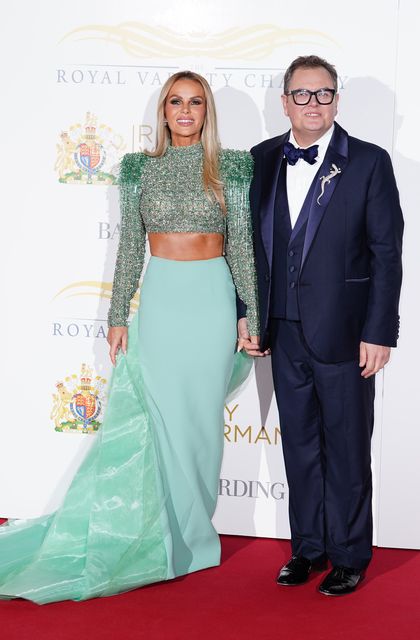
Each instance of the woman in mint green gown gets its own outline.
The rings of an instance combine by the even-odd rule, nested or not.
[[[120,172],[121,231],[109,317],[110,354],[114,367],[105,418],[97,439],[78,470],[60,508],[55,513],[28,521],[12,521],[0,526],[0,598],[22,597],[41,604],[66,599],[80,600],[110,595],[220,564],[220,542],[211,520],[215,509],[223,447],[223,408],[228,391],[241,382],[251,366],[248,357],[237,351],[236,295],[247,305],[247,323],[250,336],[258,336],[256,285],[248,194],[253,164],[249,153],[219,149],[213,96],[205,78],[187,71],[172,75],[163,87],[158,105],[157,144],[154,153],[131,153],[123,157]],[[130,300],[137,291],[144,260],[147,233],[152,254],[142,284],[140,309],[127,329]],[[239,347],[247,337],[244,321]]]

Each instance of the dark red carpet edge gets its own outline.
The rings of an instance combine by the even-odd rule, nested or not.
[[[420,551],[376,549],[366,580],[354,594],[340,598],[330,598],[320,595],[316,589],[322,577],[317,573],[304,587],[286,588],[277,586],[274,579],[278,568],[289,556],[289,542],[277,540],[222,536],[223,561],[220,567],[199,572],[170,582],[153,585],[121,595],[79,603],[65,602],[40,606],[22,600],[0,601],[0,633],[6,640],[75,640],[144,640],[209,640],[355,640],[420,640]]]

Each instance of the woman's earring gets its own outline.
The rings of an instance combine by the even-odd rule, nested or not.
[[[164,126],[167,126],[168,122],[165,118],[163,121]]]

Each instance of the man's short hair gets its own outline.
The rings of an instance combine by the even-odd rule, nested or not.
[[[301,56],[297,58],[290,64],[285,73],[283,82],[284,86],[284,92],[286,93],[289,89],[292,76],[295,71],[300,68],[309,69],[323,67],[330,75],[333,82],[334,88],[337,92],[338,86],[338,76],[335,67],[324,59],[315,55],[310,55],[306,56]]]

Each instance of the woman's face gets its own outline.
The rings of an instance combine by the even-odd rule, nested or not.
[[[166,99],[164,112],[168,127],[171,133],[172,146],[184,146],[196,143],[200,141],[202,129],[206,115],[206,103],[203,86],[198,82],[188,79],[179,79],[172,86]]]

